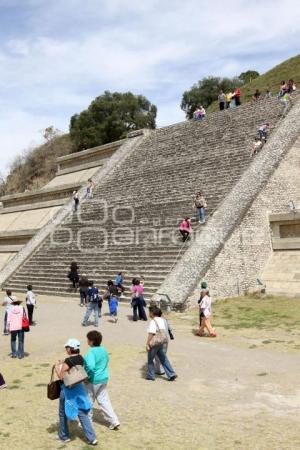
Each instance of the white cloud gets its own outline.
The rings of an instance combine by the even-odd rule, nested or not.
[[[51,124],[66,131],[70,116],[86,107],[94,97],[107,89],[124,91],[128,90],[145,95],[158,106],[158,124],[163,125],[181,120],[183,115],[179,108],[182,92],[203,76],[212,74],[226,76],[232,76],[250,68],[262,71],[296,53],[299,40],[300,6],[297,0],[286,0],[284,10],[290,12],[282,15],[282,4],[277,0],[258,1],[234,0],[223,1],[191,0],[184,2],[177,0],[157,0],[125,2],[121,0],[85,0],[83,8],[83,0],[65,0],[61,2],[51,2],[44,0],[24,0],[21,7],[19,2],[7,1],[5,6],[18,6],[16,15],[12,15],[12,32],[1,35],[0,59],[1,65],[0,86],[1,104],[0,117],[1,149],[9,149],[9,153],[1,150],[1,168],[5,166],[9,158],[27,146],[33,140],[39,140],[39,130]]]

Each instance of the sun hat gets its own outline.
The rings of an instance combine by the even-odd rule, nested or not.
[[[78,339],[74,338],[70,338],[65,344],[64,347],[69,347],[75,350],[79,350],[80,348],[80,341]]]

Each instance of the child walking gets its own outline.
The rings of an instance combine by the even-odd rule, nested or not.
[[[28,313],[28,317],[30,324],[30,325],[34,325],[35,323],[33,320],[33,315],[34,309],[36,306],[36,297],[33,291],[33,289],[32,285],[28,285],[27,287],[26,300],[26,304]]]
[[[117,323],[118,319],[117,315],[118,313],[118,298],[116,296],[112,296],[110,299],[109,304],[109,309],[110,315],[111,317],[115,317],[115,323]]]

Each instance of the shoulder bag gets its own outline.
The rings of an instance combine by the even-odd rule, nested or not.
[[[22,325],[22,329],[24,332],[28,332],[30,331],[29,320],[27,316],[24,308],[23,308]]]
[[[63,382],[66,387],[71,388],[80,383],[88,379],[88,376],[83,366],[79,365],[74,365],[76,366],[72,366],[67,372],[66,371],[63,377]]]
[[[168,341],[167,335],[166,334],[163,330],[159,329],[158,325],[155,319],[153,319],[156,325],[156,333],[151,340],[149,344],[151,346],[149,347],[160,346],[167,343]]]
[[[50,381],[47,386],[47,398],[51,400],[54,400],[59,398],[60,397],[61,385],[61,381],[59,380],[54,381],[54,372],[55,366],[53,366],[52,369],[51,377]]]

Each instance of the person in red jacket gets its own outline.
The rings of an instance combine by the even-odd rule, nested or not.
[[[240,95],[241,97],[241,91],[239,87],[237,87],[236,89],[235,87],[234,95],[235,93],[234,99],[235,97],[235,102],[236,106],[240,106],[241,104]]]

